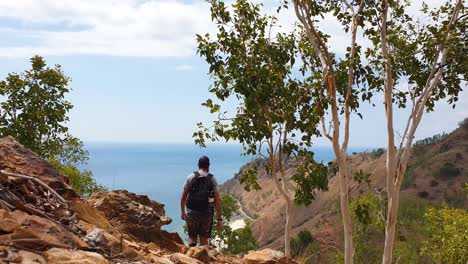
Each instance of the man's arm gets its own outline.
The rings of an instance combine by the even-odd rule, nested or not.
[[[181,216],[182,220],[186,221],[186,214],[185,207],[188,194],[187,188],[184,188],[181,199],[181,205],[180,203],[181,209]]]

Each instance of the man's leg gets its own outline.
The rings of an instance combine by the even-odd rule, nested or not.
[[[209,238],[201,237],[200,238],[200,244],[203,246],[208,245]]]
[[[188,231],[189,239],[189,247],[193,247],[197,245],[198,235],[198,228],[199,230],[197,218],[192,214],[194,213],[188,213],[187,216],[187,220],[186,222]]]
[[[211,213],[209,214],[203,215],[200,228],[200,244],[204,246],[208,244],[211,237],[212,221],[213,217]]]
[[[189,237],[189,247],[195,247],[197,244],[197,238],[195,238]]]

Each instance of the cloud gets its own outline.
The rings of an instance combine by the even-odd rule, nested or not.
[[[186,57],[194,54],[195,40],[195,34],[208,32],[212,31],[213,26],[210,20],[209,8],[208,4],[202,1],[196,1],[192,4],[173,0],[152,0],[148,1],[134,0],[121,0],[117,1],[105,0],[63,0],[59,1],[49,0],[17,0],[13,1],[0,1],[0,32],[9,32],[10,41],[0,41],[0,56],[7,57],[22,57],[34,54],[49,55],[66,55],[97,54],[123,56],[154,57]],[[24,41],[18,46],[16,39],[28,39],[34,36],[34,41]]]
[[[49,55],[83,55],[81,54],[146,57],[187,57],[195,54],[195,33],[214,32],[215,26],[211,21],[209,4],[205,1],[163,0],[59,0],[15,0],[13,1],[0,1],[0,33],[4,39],[0,41],[0,57],[29,57],[34,54]],[[318,24],[321,29],[331,35],[330,47],[341,57],[350,41],[350,35],[342,31],[342,27],[337,20],[330,15],[326,15]],[[279,16],[279,20],[282,28],[277,31],[288,31],[293,28],[296,18],[292,8],[282,10]],[[264,10],[273,15],[279,3],[274,0],[254,0],[264,3]],[[413,1],[410,10],[412,14],[416,14],[422,1]],[[436,0],[428,0],[429,6],[436,6],[441,4]],[[358,39],[368,45],[368,41],[359,34]],[[234,1],[230,0],[226,2],[229,6]]]
[[[182,64],[175,67],[176,71],[189,71],[193,69],[193,66],[191,65],[186,64]]]

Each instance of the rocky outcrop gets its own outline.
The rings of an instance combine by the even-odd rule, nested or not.
[[[90,204],[103,213],[112,225],[128,235],[130,239],[134,239],[149,243],[157,244],[159,248],[171,251],[182,251],[184,247],[182,239],[175,233],[170,233],[161,229],[162,226],[171,223],[172,219],[164,215],[164,205],[151,200],[146,195],[139,195],[123,190],[118,191],[104,192],[97,193],[86,199]]]
[[[88,200],[80,198],[67,183],[67,177],[61,174],[51,165],[10,137],[0,138],[0,263],[107,263],[111,262],[130,263],[137,261],[141,263],[150,263],[166,254],[186,251],[183,242],[177,234],[161,230],[161,226],[171,223],[171,219],[165,216],[164,205],[151,200],[147,197],[125,191],[103,192],[95,195]]]
[[[153,242],[152,233],[159,232],[162,226],[169,224],[173,221],[171,218],[165,216],[164,205],[150,200],[146,195],[137,195],[124,190],[119,191],[103,192],[94,194],[86,200],[90,203],[90,204],[101,212],[102,212],[112,225],[127,233],[131,234],[138,239],[147,242]]]

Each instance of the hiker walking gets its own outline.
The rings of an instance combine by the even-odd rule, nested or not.
[[[217,226],[218,231],[221,231],[222,223],[221,204],[218,189],[218,185],[215,178],[209,171],[210,162],[208,157],[202,156],[198,162],[198,170],[189,175],[184,186],[181,201],[181,214],[182,220],[186,221],[188,229],[189,241],[189,246],[192,247],[197,245],[198,237],[200,240],[200,245],[208,245],[208,242],[211,236],[211,231],[213,223],[214,209],[216,209],[217,217],[218,217]]]

